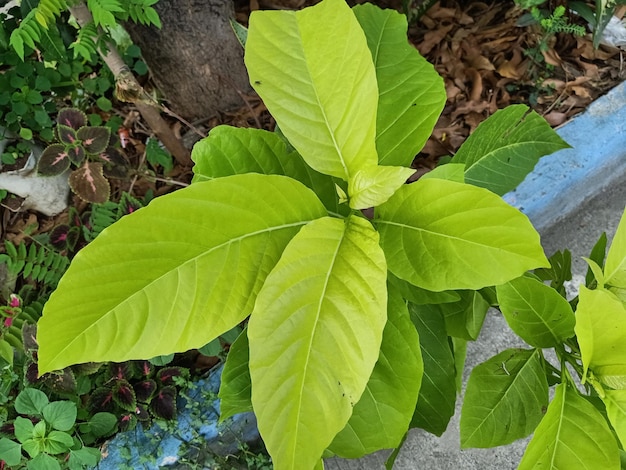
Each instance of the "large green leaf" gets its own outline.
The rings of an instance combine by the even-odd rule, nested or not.
[[[565,382],[557,386],[555,396],[529,444],[517,470],[531,470],[539,468],[570,470],[620,470],[620,461],[617,443],[602,414],[573,388]]]
[[[606,390],[603,398],[606,408],[607,415],[613,428],[614,428],[623,448],[626,446],[626,390]]]
[[[402,187],[384,204],[377,209],[375,221],[378,228],[390,271],[400,278],[431,291],[463,289],[479,289],[487,286],[498,285],[520,276],[529,269],[549,265],[539,242],[539,236],[530,223],[527,217],[504,202],[501,198],[486,190],[472,185],[437,179],[424,179]]]
[[[388,297],[388,319],[384,329],[380,355],[362,397],[355,405],[352,415],[345,428],[335,437],[329,449],[337,455],[347,458],[358,458],[381,449],[394,448],[399,445],[409,426],[416,404],[422,379],[423,369],[418,333],[411,321],[406,304],[401,295],[393,286],[389,284]]]
[[[238,174],[251,173],[286,175],[301,182],[314,191],[330,212],[338,213],[345,210],[339,207],[333,179],[312,169],[297,152],[287,146],[284,140],[278,134],[259,129],[218,126],[211,130],[209,136],[195,143],[191,157],[195,161],[193,182]]]
[[[606,258],[605,265],[605,280],[607,284],[619,288],[626,289],[626,210],[625,210],[613,239]]]
[[[500,353],[474,368],[469,379],[463,404],[460,424],[461,446],[465,448],[470,447],[488,448],[508,444],[532,433],[541,420],[548,404],[548,386],[540,350],[509,349]]]
[[[579,296],[579,301],[577,306],[575,332],[578,339],[585,376],[589,369],[605,383],[615,388],[626,389],[626,351],[624,347],[626,343],[626,306],[612,293],[604,289],[590,290],[581,285]]]
[[[257,416],[259,430],[277,469],[312,469],[337,433],[343,429],[363,392],[377,360],[387,315],[386,265],[377,234],[368,221],[352,215],[349,219],[322,218],[309,223],[290,242],[279,261],[267,278],[258,296],[248,327],[253,408]]]
[[[444,319],[438,310],[428,305],[416,305],[408,303],[410,316],[419,334],[424,368],[422,383],[415,411],[411,423],[411,427],[419,427],[439,436],[446,430],[450,419],[454,414],[456,397],[456,368],[454,355],[446,331]]]
[[[528,107],[522,104],[509,106],[498,111],[479,126],[462,145],[452,160],[453,163],[466,163],[465,178],[467,183],[486,188],[500,195],[515,189],[533,169],[540,158],[561,149],[569,147],[548,124],[543,118],[533,111],[529,111]]]
[[[407,18],[394,10],[382,9],[372,4],[355,5],[353,11],[365,33],[376,71],[379,92],[376,128],[376,144],[380,165],[410,166],[415,156],[421,149],[429,137],[446,101],[446,96],[443,80],[434,69],[407,40]]]
[[[497,296],[501,311],[512,330],[531,346],[542,348],[554,347],[560,344],[566,339],[574,336],[575,317],[570,304],[554,289],[533,278],[523,276],[497,287]]]
[[[203,346],[244,319],[252,310],[257,292],[289,241],[303,225],[327,213],[313,192],[295,180],[282,176],[248,174],[227,177],[199,183],[154,200],[149,206],[125,217],[104,231],[77,255],[46,305],[38,329],[40,373],[83,362],[118,361],[147,358]]]
[[[238,413],[252,411],[251,394],[251,382],[249,368],[249,344],[247,336],[247,330],[244,330],[230,347],[221,377],[219,393],[220,405],[220,422]]]
[[[363,31],[351,10],[343,0],[325,0],[315,6],[299,11],[265,11],[252,13],[245,52],[245,61],[252,85],[262,99],[284,134],[311,167],[320,172],[347,180],[362,167],[376,165],[378,161],[375,142],[378,93],[375,71]]]

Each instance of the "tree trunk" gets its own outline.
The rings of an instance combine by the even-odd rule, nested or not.
[[[141,48],[144,59],[150,68],[155,82],[167,100],[167,106],[190,121],[209,116],[217,112],[241,107],[244,103],[238,92],[248,92],[250,87],[243,61],[243,49],[237,40],[229,23],[229,18],[234,17],[233,0],[161,0],[153,6],[159,14],[162,22],[162,29],[128,23],[126,27],[133,41]]]

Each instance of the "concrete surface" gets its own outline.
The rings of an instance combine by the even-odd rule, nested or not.
[[[576,118],[557,131],[573,147],[556,153],[541,160],[531,175],[513,192],[504,196],[506,200],[526,213],[542,236],[542,244],[547,255],[566,248],[572,252],[574,275],[580,277],[586,273],[586,264],[580,258],[588,255],[601,233],[605,232],[612,239],[626,204],[626,86],[624,83],[590,106],[586,113]],[[417,429],[411,431],[400,452],[394,466],[394,470],[511,470],[516,469],[530,437],[510,445],[489,449],[474,449],[460,450],[459,425],[462,400],[458,398],[456,412],[446,432],[439,438]],[[477,341],[469,344],[464,379],[465,385],[472,368],[504,349],[523,345],[522,341],[512,333],[501,315],[493,311],[488,314],[481,334]],[[359,460],[329,459],[325,462],[326,470],[381,470],[390,451],[382,451]]]

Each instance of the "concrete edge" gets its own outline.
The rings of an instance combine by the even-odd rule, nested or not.
[[[579,115],[558,129],[557,133],[572,147],[541,158],[534,169],[516,189],[504,195],[504,199],[527,215],[535,227],[540,232],[570,215],[583,203],[609,186],[626,177],[626,82],[623,82],[608,93],[593,102],[583,114]]]

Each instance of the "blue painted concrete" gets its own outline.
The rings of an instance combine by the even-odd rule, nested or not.
[[[541,159],[533,171],[517,189],[505,195],[504,199],[512,205],[521,209],[530,219],[535,227],[540,231],[573,213],[583,202],[612,184],[618,184],[626,178],[626,81],[604,96],[592,103],[586,111],[561,127],[557,132],[573,148],[562,150]]]

